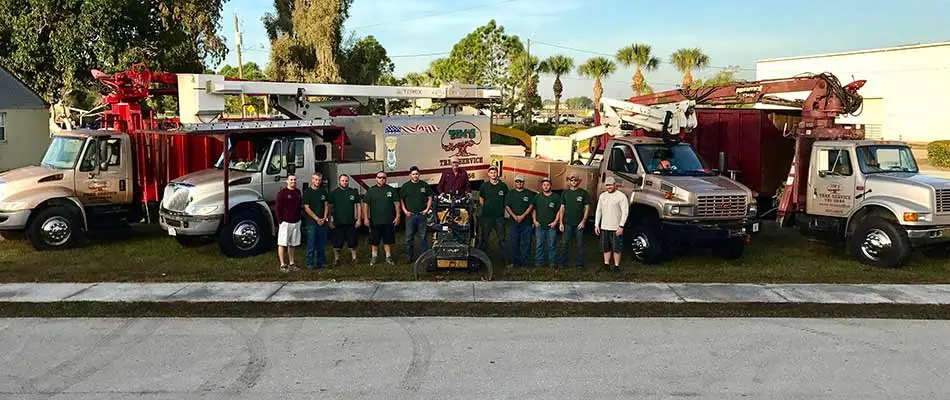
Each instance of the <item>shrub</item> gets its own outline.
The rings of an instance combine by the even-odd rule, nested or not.
[[[555,134],[557,136],[567,137],[577,132],[579,128],[572,126],[561,126],[556,129]]]
[[[941,167],[950,167],[950,140],[944,140],[942,141],[934,141],[928,144],[927,149],[928,161],[931,165]]]
[[[554,126],[550,124],[544,123],[542,124],[538,124],[529,126],[525,131],[531,136],[546,136],[554,134]]]

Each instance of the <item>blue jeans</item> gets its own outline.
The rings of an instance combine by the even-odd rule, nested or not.
[[[527,266],[527,250],[530,246],[530,238],[533,227],[528,224],[523,224],[513,223],[510,230],[511,234],[512,254],[512,263],[516,266]]]
[[[585,250],[584,241],[585,232],[583,229],[579,229],[575,223],[574,225],[565,225],[565,231],[563,234],[561,242],[561,250],[560,265],[563,267],[567,267],[572,242],[576,242],[576,260],[574,265],[581,269],[584,265]]]
[[[552,265],[555,262],[557,257],[556,248],[556,229],[543,224],[539,227],[535,228],[536,240],[536,245],[535,260],[536,266],[542,266],[545,264],[544,251],[546,246],[548,253],[548,259]]]
[[[407,217],[406,222],[406,237],[407,255],[410,260],[414,260],[415,240],[417,235],[421,237],[422,247],[420,254],[428,250],[429,246],[427,239],[425,223],[426,219],[424,215],[417,213],[415,213]]]
[[[328,233],[328,226],[325,224],[320,226],[314,223],[309,225],[306,233],[307,235],[306,265],[309,267],[314,265],[314,252],[316,252],[316,266],[320,267],[326,264],[325,255],[325,249]]]

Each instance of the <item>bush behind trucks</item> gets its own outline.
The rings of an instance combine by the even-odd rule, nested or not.
[[[328,109],[332,106],[364,104],[369,97],[398,98],[431,98],[446,102],[446,111],[456,104],[491,102],[500,97],[495,91],[468,86],[448,85],[438,88],[428,88],[235,81],[217,75],[177,74],[151,71],[140,64],[111,76],[94,70],[93,75],[113,91],[102,99],[106,107],[98,130],[56,131],[41,165],[0,173],[0,233],[7,237],[10,232],[23,232],[35,248],[42,250],[74,247],[86,231],[138,222],[158,222],[171,231],[211,228],[216,220],[225,221],[230,234],[217,233],[221,248],[227,255],[240,256],[261,252],[276,233],[270,199],[262,194],[275,192],[288,171],[312,172],[320,161],[327,166],[347,143],[343,130],[332,126]],[[215,120],[224,112],[224,95],[269,95],[272,106],[292,117],[288,120],[203,123]],[[157,119],[141,108],[141,102],[155,95],[178,97],[180,118]],[[191,187],[218,187],[202,193],[201,203],[195,201]],[[309,102],[309,95],[344,98],[323,103]],[[191,245],[197,236],[176,235],[180,243]],[[367,168],[379,168],[383,160],[362,160]],[[480,127],[487,137],[487,116]],[[228,152],[222,152],[224,141],[231,145]],[[238,218],[227,218],[232,211]]]

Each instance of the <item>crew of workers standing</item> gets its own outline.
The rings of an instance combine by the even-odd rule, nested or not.
[[[324,175],[315,172],[302,194],[297,188],[295,176],[289,176],[285,187],[278,193],[275,211],[278,221],[278,255],[281,271],[295,270],[294,249],[301,244],[301,232],[306,239],[306,268],[319,269],[328,265],[325,250],[328,239],[333,249],[332,266],[340,266],[343,246],[349,247],[352,266],[357,264],[357,231],[362,225],[368,228],[371,251],[369,266],[379,262],[379,245],[382,244],[386,264],[393,265],[392,246],[395,242],[395,230],[405,216],[406,262],[411,263],[429,248],[425,221],[433,211],[433,191],[427,182],[420,180],[421,172],[416,166],[409,170],[409,180],[398,189],[386,183],[389,176],[383,171],[376,172],[374,185],[368,188],[363,196],[349,186],[350,178],[346,175],[338,176],[338,188],[328,192],[323,186]],[[584,233],[590,210],[591,196],[581,185],[581,178],[575,174],[568,175],[569,188],[556,195],[552,190],[552,180],[548,177],[541,177],[541,191],[537,193],[525,188],[525,178],[521,175],[514,177],[514,189],[499,180],[499,169],[492,165],[488,170],[489,179],[482,184],[476,196],[482,211],[478,220],[481,236],[478,247],[487,252],[490,240],[496,242],[502,263],[511,267],[550,266],[584,268]],[[599,236],[604,258],[603,268],[619,270],[623,229],[627,216],[627,199],[616,187],[613,178],[606,178],[607,191],[600,195],[594,218],[594,232]],[[451,167],[443,172],[437,187],[437,193],[467,194],[471,192],[468,174],[454,157],[450,160]],[[529,256],[532,236],[535,242],[534,255]],[[558,233],[562,237],[558,247]]]

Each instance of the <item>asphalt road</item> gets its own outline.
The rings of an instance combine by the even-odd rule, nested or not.
[[[927,399],[950,398],[950,342],[949,321],[761,319],[543,319],[433,318],[357,319],[292,318],[282,319],[0,319],[0,398],[23,399],[394,399],[411,398],[452,399],[633,399],[763,399]]]

